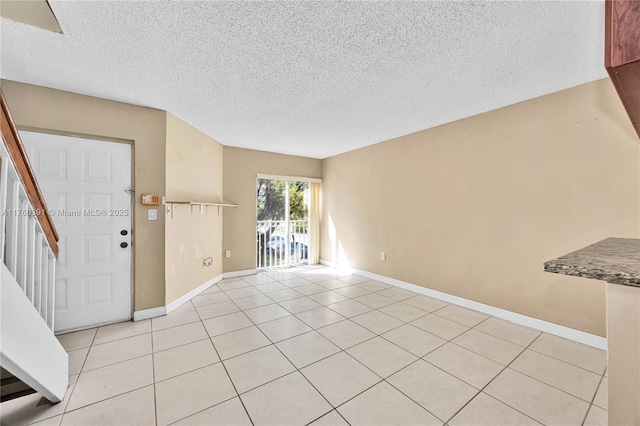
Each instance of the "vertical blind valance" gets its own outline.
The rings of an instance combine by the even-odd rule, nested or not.
[[[307,177],[297,176],[275,175],[267,174],[262,174],[258,173],[257,176],[258,179],[282,180],[285,181],[306,182],[313,183],[322,183],[322,179],[318,178]]]

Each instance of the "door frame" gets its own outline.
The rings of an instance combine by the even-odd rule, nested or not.
[[[131,285],[130,292],[131,301],[130,306],[130,320],[133,320],[135,309],[135,292],[136,286],[135,279],[136,257],[136,241],[135,243],[136,236],[135,227],[136,219],[135,176],[135,141],[133,140],[101,135],[89,134],[79,132],[67,131],[30,126],[15,125],[18,131],[26,131],[75,138],[89,139],[99,142],[105,142],[125,144],[130,146],[131,187],[135,190],[132,195],[131,210],[131,260],[130,281]],[[55,334],[63,334],[85,329],[95,328],[96,324],[92,326],[84,326],[63,330]],[[99,325],[107,325],[122,322],[122,320],[115,320],[102,323]]]

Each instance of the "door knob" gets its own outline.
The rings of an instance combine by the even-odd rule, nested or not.
[[[126,236],[128,233],[128,231],[126,230],[121,230],[120,233],[122,236]]]
[[[123,248],[124,248],[128,247],[128,243],[124,242],[122,242],[121,244],[120,242],[120,247]]]

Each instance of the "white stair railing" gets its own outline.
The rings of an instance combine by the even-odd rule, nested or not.
[[[55,336],[55,264],[58,252],[58,237],[41,192],[3,95],[0,90],[1,118],[0,173],[0,264],[0,366],[53,403],[63,399],[68,386],[68,355]]]
[[[54,326],[55,266],[56,259],[37,216],[45,213],[34,208],[23,186],[15,166],[3,141],[0,147],[1,168],[0,187],[0,257],[27,297],[51,330]]]

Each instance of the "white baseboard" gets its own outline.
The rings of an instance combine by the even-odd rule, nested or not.
[[[159,317],[167,314],[166,306],[161,306],[157,307],[138,311],[134,311],[133,317],[133,321],[139,321],[151,318]]]
[[[474,310],[521,325],[551,334],[593,347],[603,350],[607,350],[607,342],[606,338],[531,317],[471,300],[427,288],[370,272],[349,267],[349,271],[367,278],[378,281],[437,299],[441,300]],[[327,266],[334,267],[339,267],[331,262],[321,259],[320,263]]]
[[[330,267],[337,267],[337,264],[334,263],[320,258],[319,263],[322,265]]]
[[[193,298],[209,288],[223,279],[223,274],[220,274],[182,296],[166,305],[166,313],[168,314]]]
[[[223,277],[224,279],[228,278],[232,278],[250,275],[254,275],[258,272],[257,271],[256,269],[251,269],[247,270],[244,270],[227,272],[223,273]]]
[[[56,330],[55,333],[57,335],[61,335],[79,331],[100,327],[106,326],[123,322],[131,321],[133,319],[129,316],[130,317],[125,317],[118,319],[107,321],[101,323],[83,326],[77,327],[61,330]]]
[[[133,317],[133,321],[138,321],[151,318],[159,317],[168,314],[209,288],[223,279],[223,274],[220,274],[175,300],[164,306],[138,311],[135,311]]]

